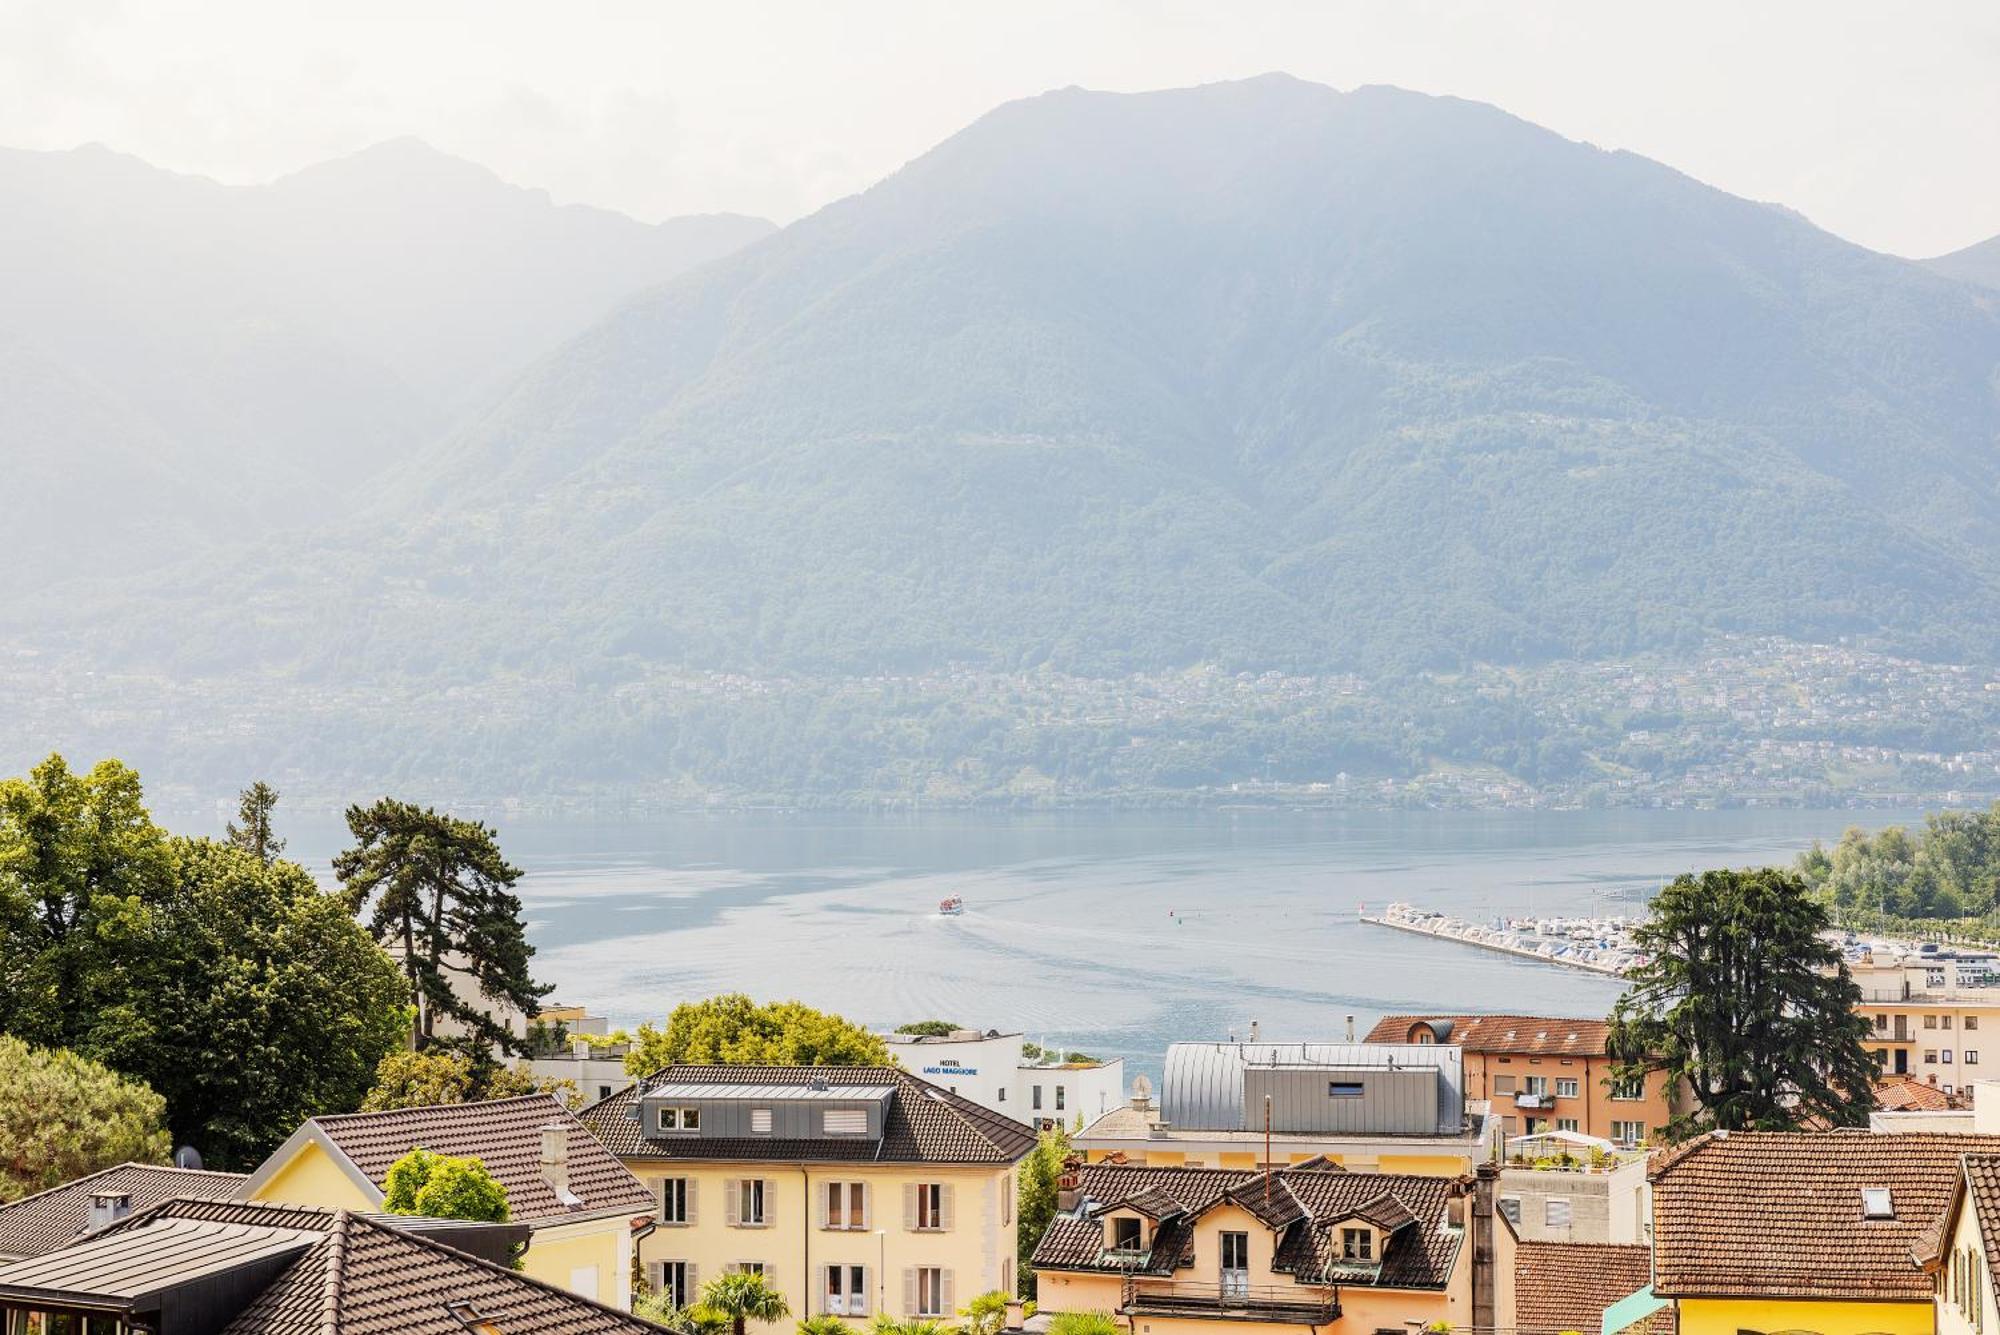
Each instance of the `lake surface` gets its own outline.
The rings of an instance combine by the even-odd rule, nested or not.
[[[1713,866],[1787,862],[1815,837],[1832,841],[1846,826],[1918,822],[1919,812],[1276,813],[1230,812],[862,815],[754,813],[683,817],[636,827],[502,825],[503,848],[521,866],[539,979],[556,985],[556,998],[628,1024],[662,1016],[678,1002],[726,991],[799,999],[873,1025],[936,1017],[1128,1059],[1128,1073],[1154,1073],[1169,1041],[1242,1035],[1254,1018],[1270,1038],[1339,1039],[1351,1014],[1359,1032],[1388,1011],[1509,1010],[1579,1016],[1605,1015],[1620,989],[1616,981],[1357,922],[1357,907],[1406,900],[1471,918],[1525,912],[1635,913],[1664,878]],[[321,865],[339,843],[335,830],[295,836],[296,851]],[[962,917],[939,917],[936,902],[954,892],[968,901]]]

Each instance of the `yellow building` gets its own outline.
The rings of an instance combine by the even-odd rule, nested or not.
[[[643,1228],[652,1212],[653,1196],[555,1099],[544,1094],[497,1101],[322,1117],[309,1120],[255,1170],[239,1190],[242,1200],[364,1211],[380,1210],[388,1168],[417,1147],[446,1155],[477,1158],[507,1192],[511,1222],[528,1225],[530,1242],[522,1264],[524,1274],[615,1307],[630,1308],[635,1221]]]
[[[1949,1134],[1832,1132],[1711,1133],[1656,1158],[1650,1170],[1654,1207],[1653,1295],[1676,1305],[1679,1335],[1740,1335],[1744,1332],[1810,1332],[1814,1335],[1931,1335],[1939,1327],[1933,1280],[1917,1259],[1935,1232],[1960,1176],[1962,1155],[2000,1153],[2000,1137]]]
[[[1934,1281],[1937,1335],[1985,1335],[1990,1325],[2000,1330],[2000,1313],[1986,1238],[2000,1236],[2000,1153],[1964,1155],[1943,1215],[1921,1238],[1916,1257]]]
[[[582,1111],[582,1120],[649,1189],[656,1225],[639,1246],[648,1282],[683,1306],[708,1278],[730,1271],[757,1270],[785,1294],[795,1315],[948,1317],[977,1293],[1015,1287],[1015,1168],[1036,1142],[1031,1129],[902,1071],[882,1068],[677,1067],[665,1069]]]
[[[1124,1318],[1135,1335],[1215,1335],[1219,1326],[1259,1332],[1274,1322],[1342,1332],[1410,1331],[1438,1322],[1487,1330],[1514,1328],[1514,1232],[1494,1208],[1494,1169],[1463,1177],[1359,1173],[1317,1161],[1267,1172],[1100,1164],[1077,1166],[1066,1179],[1062,1205],[1033,1254],[1039,1306],[1049,1312],[1108,1312]]]

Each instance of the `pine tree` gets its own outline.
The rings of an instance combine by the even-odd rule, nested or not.
[[[1651,919],[1634,932],[1634,941],[1652,960],[1635,971],[1611,1018],[1610,1053],[1617,1061],[1614,1083],[1662,1071],[1689,1087],[1697,1106],[1677,1113],[1661,1133],[1673,1140],[1708,1129],[1784,1129],[1818,1121],[1837,1126],[1865,1126],[1874,1103],[1875,1060],[1863,1046],[1868,1022],[1857,1010],[1861,995],[1838,951],[1819,935],[1830,927],[1829,912],[1794,872],[1766,869],[1712,871],[1678,878],[1654,900]]]
[[[526,939],[519,898],[511,891],[521,872],[503,859],[491,828],[386,797],[368,807],[350,807],[346,819],[357,844],[337,856],[333,865],[354,913],[371,907],[366,925],[403,967],[413,1008],[412,1041],[419,1051],[440,1044],[435,1023],[445,1016],[463,1028],[474,1060],[486,1059],[493,1048],[519,1055],[524,1041],[479,1003],[498,1002],[533,1018],[549,988],[534,984],[528,968],[534,950]]]
[[[226,825],[226,842],[254,855],[268,868],[284,850],[287,841],[275,836],[272,820],[272,813],[279,799],[279,793],[260,779],[240,793],[238,821]]]

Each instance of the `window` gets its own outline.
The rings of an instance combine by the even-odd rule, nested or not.
[[[750,1125],[751,1134],[767,1136],[772,1133],[773,1121],[773,1110],[768,1108],[756,1108],[751,1110]]]
[[[1516,1197],[1503,1196],[1498,1199],[1498,1207],[1500,1212],[1507,1221],[1518,1229],[1521,1217],[1521,1203],[1520,1198]]]
[[[1054,1108],[1058,1111],[1065,1110],[1065,1103],[1066,1087],[1059,1084],[1055,1086]]]
[[[1967,1049],[1964,1053],[1964,1062],[1967,1064],[1977,1064],[1979,1060],[1979,1054],[1977,1050]]]
[[[867,1280],[866,1267],[859,1265],[828,1265],[826,1269],[826,1286],[824,1312],[836,1315],[867,1315]]]
[[[1523,1078],[1523,1085],[1522,1092],[1532,1096],[1547,1095],[1549,1087],[1548,1076],[1531,1075]]]
[[[1143,1249],[1141,1220],[1130,1217],[1118,1217],[1113,1219],[1113,1249],[1120,1251],[1139,1251]]]
[[[1644,1082],[1643,1076],[1629,1079],[1612,1081],[1610,1091],[1611,1099],[1619,1101],[1639,1101],[1645,1097]]]
[[[736,1218],[731,1222],[750,1227],[763,1226],[766,1222],[766,1202],[765,1181],[761,1179],[743,1179],[738,1182],[735,1200],[736,1206]]]
[[[1329,1082],[1328,1095],[1333,1098],[1361,1098],[1364,1093],[1364,1085],[1359,1082],[1348,1082],[1335,1081]]]
[[[1938,1016],[1934,1014],[1926,1014],[1923,1018],[1923,1022],[1922,1027],[1926,1030],[1934,1030],[1939,1027]]]
[[[868,1115],[866,1109],[828,1109],[823,1112],[823,1132],[828,1135],[866,1135],[868,1131]]]
[[[1974,1015],[1969,1015],[1964,1018],[1963,1029],[1969,1031],[1977,1030],[1978,1026],[1978,1016]]]
[[[1571,1202],[1569,1198],[1552,1197],[1545,1200],[1545,1226],[1549,1228],[1566,1228],[1570,1226],[1572,1217]]]
[[[1579,1081],[1574,1078],[1561,1078],[1556,1081],[1556,1096],[1562,1098],[1575,1098],[1579,1096]]]
[[[947,1296],[946,1272],[940,1267],[919,1267],[914,1270],[914,1314],[921,1317],[943,1317],[949,1310],[949,1301]]]
[[[1874,1026],[1877,1031],[1886,1031],[1889,1026],[1889,1017],[1885,1014],[1879,1013],[1874,1016]]]
[[[1945,1014],[1940,1017],[1940,1028],[1944,1030],[1951,1030],[1953,1027],[1953,1016],[1949,1014]]]
[[[667,1225],[686,1225],[693,1222],[690,1207],[691,1192],[689,1180],[685,1178],[670,1178],[659,1181],[659,1223]]]
[[[700,1126],[700,1110],[696,1108],[685,1108],[667,1107],[659,1110],[659,1127],[662,1132],[683,1131],[697,1131]]]
[[[1937,1060],[1937,1055],[1935,1050],[1923,1050],[1922,1059],[1925,1064],[1936,1064]]]
[[[1943,1064],[1952,1064],[1953,1058],[1953,1050],[1948,1048],[1942,1050],[1940,1054],[1941,1060]]]
[[[597,1098],[601,1100],[609,1098],[613,1091],[613,1086],[605,1084],[601,1084],[597,1086]]]
[[[1611,1139],[1620,1146],[1629,1147],[1637,1146],[1645,1137],[1645,1126],[1642,1121],[1632,1120],[1614,1120],[1611,1125]]]
[[[913,1193],[910,1226],[919,1231],[942,1231],[946,1226],[946,1208],[949,1195],[948,1188],[938,1183],[916,1184],[912,1189]]]
[[[1493,1082],[1493,1090],[1496,1095],[1512,1094],[1516,1092],[1516,1076],[1510,1075],[1495,1075]]]
[[[764,1262],[758,1261],[738,1261],[731,1268],[738,1274],[767,1275],[767,1268]]]
[[[825,1212],[824,1227],[836,1230],[859,1230],[868,1227],[866,1185],[860,1182],[830,1182],[825,1185]]]
[[[1343,1228],[1341,1231],[1342,1259],[1353,1261],[1371,1261],[1373,1257],[1373,1231],[1367,1228]]]
[[[671,1306],[677,1309],[689,1306],[695,1299],[695,1267],[689,1262],[682,1259],[651,1263],[649,1280],[655,1291],[665,1296]]]
[[[1006,1102],[1007,1090],[1004,1086],[998,1089],[997,1094],[997,1102]]]
[[[1562,1131],[1575,1132],[1579,1131],[1579,1119],[1573,1118],[1557,1118],[1556,1123],[1556,1129]]]
[[[1031,1108],[1038,1111],[1042,1109],[1043,1103],[1042,1087],[1037,1084],[1031,1088]]]
[[[1890,1189],[1882,1187],[1865,1187],[1861,1190],[1863,1219],[1888,1220],[1896,1218]]]
[[[1247,1277],[1249,1258],[1248,1233],[1241,1231],[1223,1231],[1219,1233],[1220,1253],[1220,1268],[1224,1272],[1226,1285],[1230,1275],[1241,1275]]]

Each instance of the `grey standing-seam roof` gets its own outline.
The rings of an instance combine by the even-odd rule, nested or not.
[[[1462,1051],[1447,1044],[1365,1044],[1245,1042],[1183,1042],[1168,1046],[1161,1085],[1161,1117],[1178,1130],[1246,1130],[1244,1072],[1252,1066],[1272,1068],[1402,1069],[1433,1068],[1439,1070],[1436,1134],[1457,1135],[1464,1131],[1464,1091]]]
[[[320,1239],[317,1233],[296,1229],[165,1217],[140,1227],[93,1238],[49,1254],[0,1267],[0,1299],[47,1300],[61,1295],[67,1304],[123,1311],[153,1295],[198,1279],[234,1270],[248,1264],[303,1251]]]

